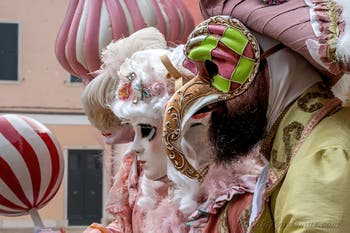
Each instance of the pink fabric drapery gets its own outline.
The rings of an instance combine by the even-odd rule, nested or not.
[[[216,15],[230,15],[238,19],[251,29],[279,41],[303,56],[318,69],[330,77],[337,76],[350,72],[350,51],[346,42],[350,36],[349,24],[350,4],[342,0],[291,0],[275,5],[268,5],[259,0],[201,0],[200,5],[202,13],[205,18]]]

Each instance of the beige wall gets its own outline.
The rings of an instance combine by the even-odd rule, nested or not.
[[[48,128],[53,132],[55,132],[55,136],[58,138],[60,143],[61,143],[62,147],[67,147],[71,148],[79,146],[79,147],[83,148],[87,148],[89,147],[85,145],[88,145],[94,147],[101,147],[101,144],[103,144],[103,140],[100,134],[95,128],[82,125],[47,125]]]
[[[15,106],[28,108],[39,107],[48,110],[55,108],[59,111],[66,111],[65,108],[72,108],[81,112],[81,108],[79,96],[82,89],[82,85],[71,85],[67,82],[68,74],[60,65],[55,57],[54,48],[57,33],[62,22],[69,0],[37,0],[33,1],[23,0],[0,0],[0,22],[12,22],[19,23],[19,83],[10,83],[0,82],[0,110],[12,110]]]

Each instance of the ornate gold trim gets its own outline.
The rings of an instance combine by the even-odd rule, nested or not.
[[[180,141],[182,133],[181,124],[185,111],[191,103],[201,97],[206,96],[209,94],[216,94],[218,91],[209,85],[205,83],[197,76],[192,80],[186,84],[179,90],[174,94],[172,98],[169,102],[166,107],[164,119],[163,124],[163,140],[165,144],[168,157],[172,162],[176,169],[181,172],[188,177],[194,179],[198,179],[201,183],[208,169],[205,168],[198,171],[188,162],[183,153],[180,149]]]

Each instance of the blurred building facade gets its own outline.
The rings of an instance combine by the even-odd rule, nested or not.
[[[83,111],[80,101],[80,95],[84,87],[80,81],[66,72],[59,64],[55,56],[54,49],[56,36],[65,14],[69,0],[38,0],[34,1],[22,0],[1,0],[0,5],[0,114],[22,114],[34,118],[48,127],[57,138],[61,146],[65,160],[65,175],[59,191],[49,204],[38,211],[46,227],[63,227],[79,225],[86,225],[95,220],[106,224],[109,219],[104,207],[111,181],[113,170],[109,157],[103,157],[102,153],[105,149],[109,154],[112,149],[103,145],[103,139],[97,130],[90,125]],[[15,229],[19,227],[32,227],[33,224],[29,216],[10,217],[0,216],[0,229]],[[193,14],[197,25],[200,20],[198,1],[186,0],[189,9]]]

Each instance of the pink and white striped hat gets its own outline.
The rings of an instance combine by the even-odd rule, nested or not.
[[[100,68],[101,63],[100,56],[101,51],[112,41],[124,38],[143,28],[150,27],[155,27],[163,34],[168,42],[179,43],[184,43],[188,35],[194,28],[194,20],[183,0],[111,0],[70,0],[63,22],[56,38],[55,49],[56,57],[65,70],[74,75],[88,81],[96,76],[94,72]]]

